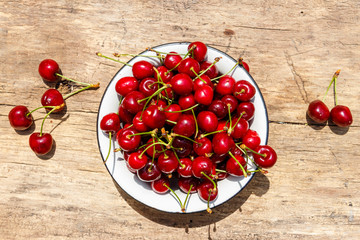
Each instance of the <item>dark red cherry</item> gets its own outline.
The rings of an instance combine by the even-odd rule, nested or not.
[[[117,113],[109,113],[102,118],[100,122],[100,126],[101,130],[107,133],[111,132],[113,135],[120,130],[120,119]]]
[[[227,75],[220,78],[218,83],[215,89],[216,92],[222,95],[226,95],[233,94],[234,87],[235,83],[235,79],[230,76]]]
[[[183,193],[188,193],[190,189],[190,193],[190,194],[195,193],[197,192],[197,188],[200,183],[200,180],[196,178],[192,177],[187,178],[181,177],[178,180],[178,185],[181,191],[185,192]],[[191,191],[190,188],[190,186],[191,187]]]
[[[151,182],[156,180],[160,178],[161,176],[161,172],[155,162],[153,164],[150,160],[145,166],[145,167],[137,171],[137,175],[140,180],[146,182]]]
[[[353,121],[351,112],[349,108],[345,106],[341,105],[338,105],[333,108],[332,109],[330,113],[331,120],[338,126],[341,127],[347,127],[351,125]]]
[[[223,180],[229,176],[229,173],[227,172],[219,172],[215,175],[217,176],[217,181],[219,181]],[[216,168],[217,169],[221,170],[226,171],[226,162],[222,162],[222,163],[217,165]]]
[[[193,160],[192,166],[192,170],[193,176],[198,178],[202,178],[206,179],[206,176],[205,178],[204,174],[208,176],[212,174],[213,163],[212,162],[210,159],[210,158],[203,156],[199,156]]]
[[[132,69],[133,75],[136,79],[141,80],[148,77],[153,77],[155,72],[153,68],[154,66],[149,62],[143,60],[135,63],[133,65]]]
[[[250,101],[254,96],[256,92],[256,90],[254,86],[252,84],[245,80],[240,80],[236,82],[234,86],[234,90],[233,95],[239,100],[244,102],[245,101]]]
[[[224,132],[220,132],[215,134],[212,141],[213,145],[213,149],[214,153],[221,155],[227,153],[232,150],[235,146],[235,144],[232,137],[228,135],[228,134]]]
[[[328,108],[325,104],[325,103],[319,100],[315,100],[311,102],[308,107],[307,114],[312,120],[318,123],[323,123],[327,121],[328,120],[330,116],[330,112]]]
[[[173,77],[172,77],[170,81],[171,87],[174,92],[179,95],[186,95],[190,94],[193,90],[193,82],[189,75],[182,73],[178,73],[180,74],[177,74]]]
[[[182,60],[177,68],[178,72],[181,73],[185,74],[191,77],[191,78],[195,78],[197,73],[198,75],[200,70],[200,66],[199,62],[192,58],[187,58]]]
[[[145,98],[145,95],[142,93],[138,91],[133,91],[126,95],[126,96],[123,100],[122,104],[124,108],[125,109],[129,112],[133,114],[135,114],[143,110],[144,104],[145,106],[145,101],[139,101]]]
[[[200,104],[205,105],[207,106],[211,104],[213,99],[213,89],[208,85],[204,85],[195,91],[194,97],[196,102]]]
[[[240,116],[243,112],[242,118],[248,121],[252,119],[254,117],[255,109],[254,104],[251,102],[242,102],[238,105],[237,110],[237,116]]]
[[[9,112],[8,117],[10,124],[15,130],[25,130],[29,128],[33,123],[33,118],[31,114],[27,115],[29,112],[28,108],[25,106],[19,105],[17,106],[16,106]]]
[[[137,149],[140,143],[141,139],[142,138],[138,135],[132,136],[131,135],[139,133],[134,129],[132,128],[128,128],[126,129],[121,130],[123,131],[119,131],[116,138],[119,145],[122,150],[127,151],[133,151]]]
[[[257,132],[253,130],[249,129],[245,135],[242,140],[243,144],[245,144],[245,146],[253,150],[257,148],[260,145],[261,141],[261,140]]]
[[[166,55],[166,56],[164,60],[164,64],[166,67],[167,68],[171,70],[175,68],[176,71],[176,69],[175,67],[182,61],[182,57],[178,54],[176,54],[178,53],[173,51]]]
[[[188,137],[192,136],[195,132],[196,128],[195,125],[195,121],[193,116],[189,114],[182,114],[179,118],[176,125],[174,126],[173,131],[175,133]]]
[[[221,100],[226,106],[227,114],[228,112],[228,105],[230,105],[230,112],[233,113],[231,112],[235,111],[238,106],[238,100],[232,95],[226,95],[222,97]]]
[[[62,94],[56,89],[48,89],[42,96],[41,100],[41,104],[44,106],[61,106],[60,108],[53,111],[54,112],[60,112],[64,108],[65,104]],[[50,108],[46,108],[48,111],[52,109]]]
[[[161,76],[161,80],[165,83],[171,82],[170,81],[173,76],[174,75],[172,71],[168,71],[170,70],[164,66],[160,66],[157,68],[160,78]],[[156,76],[158,77],[157,74]]]
[[[231,157],[227,160],[226,165],[226,170],[230,175],[235,176],[243,176],[244,174],[244,173],[239,164],[240,163],[246,172],[247,168],[247,164],[244,158],[240,155],[235,155],[236,161],[235,159]]]
[[[247,132],[249,128],[249,122],[242,118],[239,121],[238,118],[234,118],[233,120],[232,118],[233,129],[231,133],[231,136],[235,139],[239,139],[244,137]],[[237,125],[234,125],[235,124]]]
[[[213,82],[212,84],[211,79],[207,76],[205,75],[203,75],[199,77],[194,80],[194,89],[195,91],[199,89],[200,88],[205,85],[209,85],[212,89],[214,87]]]
[[[170,186],[170,182],[168,177],[165,177],[163,176],[159,179],[151,182],[151,187],[153,191],[159,194],[164,194],[170,191],[169,188],[165,187],[167,186],[169,187]]]
[[[35,132],[37,133],[32,133],[29,138],[29,143],[30,147],[33,151],[35,153],[38,155],[44,155],[50,152],[52,148],[53,143],[53,139],[51,135],[48,133],[43,133],[41,136],[39,132]]]
[[[219,73],[217,68],[215,64],[213,66],[212,63],[208,61],[205,61],[200,64],[200,72],[202,72],[206,70],[208,67],[209,69],[203,74],[209,77],[210,79],[215,78],[217,77]]]
[[[176,157],[172,151],[171,150],[167,150],[166,152],[161,154],[158,158],[157,163],[157,165],[160,171],[166,174],[170,174],[172,173],[178,168],[179,164],[179,163]]]
[[[153,95],[158,89],[158,84],[156,84],[157,81],[153,78],[145,78],[140,82],[139,87],[139,91],[143,93],[146,97]]]
[[[198,186],[197,191],[199,198],[204,201],[206,202],[210,201],[209,202],[213,201],[217,198],[218,194],[218,187],[214,188],[214,184],[208,180],[205,180]]]
[[[196,61],[201,62],[206,58],[207,54],[207,47],[204,43],[197,41],[195,42],[191,42],[193,43],[189,44],[188,49],[189,51],[194,45],[195,47],[191,52],[190,56],[192,56]]]
[[[55,82],[61,78],[56,75],[58,73],[60,73],[60,69],[58,63],[55,61],[51,59],[44,59],[39,65],[39,66],[38,70],[40,75],[43,79],[44,80],[50,82]]]
[[[115,87],[116,92],[121,96],[125,96],[124,97],[129,93],[133,91],[137,91],[139,86],[139,83],[137,79],[133,77],[124,77],[120,79],[119,79],[116,84]]]
[[[189,158],[180,158],[180,163],[182,164],[179,164],[177,171],[180,176],[184,178],[190,178],[192,175],[192,160]]]
[[[180,96],[178,100],[178,103],[182,110],[188,109],[189,108],[195,105],[196,103],[194,95],[190,94],[185,96]],[[191,113],[190,109],[189,112]]]
[[[219,100],[215,100],[209,105],[208,110],[212,112],[216,115],[218,119],[221,119],[227,116],[228,112],[226,104],[223,101]]]
[[[178,122],[177,121],[181,114],[182,113],[177,111],[181,111],[181,107],[177,104],[171,104],[165,109],[165,113],[166,119],[174,122]],[[168,123],[172,125],[174,124],[170,123]]]
[[[141,157],[141,153],[137,152],[132,152],[134,153],[131,153],[127,161],[129,166],[134,170],[138,170],[144,167],[148,161],[148,158],[144,153]]]
[[[264,157],[260,155],[256,154],[253,154],[253,156],[255,163],[259,166],[263,168],[269,168],[275,165],[275,164],[277,160],[277,155],[273,148],[267,145],[261,145],[263,146],[259,146],[253,150],[256,152],[265,155]]]
[[[193,148],[196,154],[200,156],[204,156],[208,157],[212,152],[212,142],[206,137],[202,137],[204,138],[200,138],[196,139],[196,142],[198,143],[193,143]]]
[[[197,116],[197,121],[199,128],[208,133],[212,132],[216,130],[218,125],[218,121],[217,117],[213,112],[209,111],[201,111]]]
[[[188,156],[189,156],[193,149],[193,145],[191,141],[187,139],[180,137],[175,137],[172,144],[172,148],[173,146],[176,153],[179,158],[184,158]]]
[[[214,164],[218,164],[224,162],[222,161],[226,160],[228,155],[226,154],[220,154],[222,155],[216,154],[215,153],[211,156],[210,160],[211,159]]]
[[[125,109],[123,104],[122,103],[119,107],[118,112],[119,117],[121,122],[128,123],[132,123],[132,121],[134,117],[134,115]]]
[[[165,113],[163,111],[159,110],[159,106],[157,105],[151,105],[146,109],[144,110],[142,118],[143,118],[143,121],[148,127],[152,129],[159,128],[159,129],[163,127],[165,125],[166,117]]]
[[[143,114],[143,112],[138,112],[134,117],[132,123],[133,123],[133,127],[139,132],[146,132],[151,130],[151,128],[146,125],[143,120],[143,117],[141,117]]]

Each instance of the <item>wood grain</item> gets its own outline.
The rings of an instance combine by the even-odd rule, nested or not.
[[[0,182],[0,239],[249,239],[360,239],[360,233],[360,187],[358,162],[360,158],[359,147],[359,111],[360,29],[360,1],[274,1],[197,0],[127,1],[120,0],[76,1],[8,1],[0,0]],[[277,150],[279,161],[267,175],[257,174],[246,188],[227,203],[214,209],[214,214],[200,213],[183,215],[162,213],[138,203],[116,186],[102,164],[96,141],[96,120],[99,103],[108,83],[122,65],[95,56],[97,51],[110,55],[114,52],[139,53],[147,47],[169,42],[200,40],[227,53],[235,58],[241,56],[249,63],[251,73],[261,90],[267,105],[270,122],[269,144]],[[56,142],[56,149],[46,158],[37,158],[28,147],[28,138],[31,132],[40,130],[41,121],[37,120],[35,126],[24,133],[15,132],[8,124],[7,114],[14,105],[23,104],[32,109],[39,106],[42,93],[49,87],[40,78],[37,72],[38,63],[45,58],[52,58],[58,61],[64,75],[86,82],[100,82],[102,88],[76,95],[67,101],[67,112],[47,120],[46,130],[51,132]],[[349,106],[352,111],[354,122],[350,128],[343,130],[331,125],[317,126],[307,121],[305,114],[308,102],[322,96],[336,69],[341,69],[338,85],[339,103]],[[331,92],[325,101],[329,106],[333,106],[333,96]],[[44,112],[34,112],[35,119],[41,119]]]

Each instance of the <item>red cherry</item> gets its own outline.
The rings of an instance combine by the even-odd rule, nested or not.
[[[238,105],[238,100],[232,95],[226,95],[222,97],[221,100],[226,106],[226,110],[228,114],[228,109],[227,105],[230,104],[230,110],[231,114],[235,109],[236,111],[236,109]]]
[[[341,127],[347,127],[351,125],[353,121],[351,112],[349,108],[345,106],[341,105],[338,105],[333,108],[332,109],[330,113],[331,120],[338,126]]]
[[[223,117],[227,116],[228,112],[226,104],[223,101],[219,100],[215,100],[209,105],[208,110],[212,112],[220,119],[225,118]]]
[[[155,162],[153,164],[150,160],[145,166],[145,167],[137,171],[137,175],[140,180],[146,182],[151,182],[156,180],[160,178],[161,176],[161,172]]]
[[[182,61],[182,57],[181,56],[176,53],[178,52],[169,52],[171,53],[167,54],[164,60],[164,66],[165,64],[166,68],[171,69],[171,70],[175,68],[176,71],[176,69],[175,67]]]
[[[35,132],[37,133],[33,133],[30,135],[29,142],[30,148],[38,155],[44,155],[50,152],[52,148],[53,143],[53,139],[51,135],[49,133],[45,133],[41,135],[40,134],[39,132]]]
[[[328,108],[325,104],[325,103],[319,100],[315,100],[311,102],[308,107],[307,114],[312,120],[318,123],[323,123],[327,121],[328,120],[330,116],[330,112]]]
[[[62,94],[57,90],[55,89],[48,89],[42,96],[41,100],[41,104],[44,106],[61,106],[60,108],[53,111],[54,112],[59,112],[64,108],[65,104]],[[47,108],[45,109],[49,110],[51,109]]]
[[[130,112],[130,113],[135,114],[143,110],[144,104],[145,106],[145,101],[140,102],[140,100],[145,98],[144,94],[138,91],[133,91],[126,95],[126,96],[123,100],[122,104],[124,108],[125,109]]]
[[[192,136],[195,132],[196,128],[195,125],[195,121],[193,116],[189,114],[182,114],[179,118],[176,125],[174,126],[173,131],[175,133],[188,137]]]
[[[157,164],[160,171],[166,174],[170,174],[176,170],[178,168],[179,164],[179,163],[173,152],[169,150],[168,150],[164,153],[163,153],[158,157]]]
[[[129,167],[134,170],[138,170],[144,167],[148,161],[148,157],[144,154],[141,156],[140,157],[141,153],[137,152],[132,152],[129,157],[127,162],[128,162]]]
[[[159,129],[163,127],[165,125],[166,117],[165,113],[163,111],[159,110],[159,106],[155,105],[151,105],[146,109],[144,110],[143,115],[143,121],[147,127],[148,126],[151,129],[159,128]]]
[[[232,137],[230,137],[227,133],[223,132],[221,132],[215,134],[212,141],[213,145],[213,149],[214,153],[221,155],[227,153],[232,150],[235,146],[235,144]]]
[[[217,181],[223,180],[229,176],[229,173],[227,172],[219,172],[215,175],[217,176]],[[224,162],[222,163],[217,165],[216,167],[217,169],[226,171],[226,162]]]
[[[249,70],[249,67],[247,63],[242,60],[242,58],[240,58],[239,61],[239,65],[243,67],[247,72],[251,72]]]
[[[229,122],[225,121],[226,120],[222,120],[218,122],[218,126],[216,130],[217,131],[218,131],[222,130],[227,131],[229,127]]]
[[[140,82],[139,87],[139,91],[143,93],[146,97],[151,96],[158,90],[158,84],[156,84],[157,81],[153,78],[145,78]]]
[[[138,135],[132,136],[129,135],[137,134],[138,133],[135,129],[129,128],[125,129],[121,130],[123,131],[119,131],[116,138],[120,147],[123,151],[133,151],[137,149],[140,143],[141,139],[142,138]]]
[[[114,134],[120,130],[120,120],[119,116],[115,113],[109,113],[102,118],[100,122],[100,129],[106,133],[112,132],[110,133]]]
[[[56,74],[61,72],[59,66],[56,61],[55,61],[51,59],[44,59],[39,65],[39,66],[38,70],[40,75],[43,79],[44,80],[50,82],[55,82],[60,79]]]
[[[218,194],[218,188],[214,188],[214,184],[211,182],[207,180],[206,180],[200,184],[197,189],[197,192],[200,199],[206,202],[210,202],[215,200],[217,198]],[[209,208],[208,211],[210,211]]]
[[[149,62],[143,60],[135,63],[133,65],[132,69],[133,75],[136,79],[141,80],[148,77],[153,77],[155,72],[153,68],[154,66]]]
[[[203,156],[199,156],[193,160],[192,167],[192,172],[194,177],[201,178],[207,178],[203,175],[206,174],[207,176],[211,175],[213,166],[213,164],[210,158]]]
[[[19,105],[17,106],[16,106],[9,112],[8,117],[10,124],[15,130],[25,130],[29,128],[33,123],[33,118],[31,114],[27,115],[29,112],[28,108],[25,106]]]
[[[194,95],[190,94],[185,96],[180,96],[178,100],[178,103],[182,110],[184,110],[192,107],[197,104],[196,103]],[[192,113],[191,112],[190,109],[188,112]]]
[[[163,82],[166,83],[170,82],[170,81],[173,76],[173,72],[172,71],[168,71],[170,70],[164,66],[159,66],[157,69],[160,77]],[[156,79],[158,79],[158,75],[155,76],[157,76]]]
[[[170,187],[170,183],[169,178],[165,177],[162,177],[159,179],[151,182],[151,187],[153,191],[159,194],[164,194],[170,191],[166,186]]]
[[[233,94],[238,100],[243,101],[250,101],[254,96],[256,92],[256,90],[254,86],[252,84],[245,80],[240,80],[236,82],[234,86],[234,90]]]
[[[199,89],[200,88],[205,85],[209,85],[212,89],[214,87],[213,82],[212,84],[211,79],[207,76],[205,75],[203,75],[199,77],[194,80],[194,89],[195,91]]]
[[[189,44],[188,49],[189,51],[194,45],[195,47],[191,52],[194,59],[199,62],[202,62],[205,58],[207,54],[207,47],[204,43],[197,41],[195,42],[191,42],[193,43]]]
[[[193,143],[193,148],[196,154],[200,156],[207,156],[211,154],[212,152],[212,143],[209,138],[207,138],[205,137],[196,139],[196,140],[197,143]]]
[[[133,123],[134,128],[139,132],[146,132],[151,130],[150,127],[149,127],[146,125],[141,117],[142,116],[142,112],[138,112],[133,119],[132,123]]]
[[[252,119],[254,117],[255,109],[254,104],[251,102],[242,102],[238,105],[237,110],[237,116],[240,116],[243,112],[242,118],[248,121]]]
[[[154,145],[154,146],[147,149],[146,152],[147,155],[152,158],[154,155],[154,158],[158,158],[159,157],[161,153],[160,153],[162,150],[162,146],[158,144],[156,145]],[[154,141],[152,138],[147,141],[147,145],[144,147],[147,147],[154,143],[159,142],[159,141],[155,139]]]
[[[178,185],[181,191],[185,192],[183,193],[188,193],[191,186],[191,189],[190,194],[198,192],[197,191],[198,185],[200,184],[200,180],[196,178],[192,177],[187,178],[181,177],[178,180]]]
[[[235,127],[234,125],[232,130],[231,135],[234,139],[239,139],[244,137],[247,132],[249,128],[249,122],[242,118],[239,121],[238,118],[234,118],[236,119],[232,119],[232,123],[234,124],[236,123]]]
[[[203,74],[209,77],[210,79],[215,78],[217,77],[219,73],[217,68],[216,65],[212,65],[212,63],[208,61],[205,61],[200,64],[200,72],[205,71],[209,66],[210,68]]]
[[[166,110],[165,113],[166,119],[172,121],[177,122],[177,121],[181,114],[182,113],[177,111],[181,111],[181,107],[177,104],[171,104],[164,110]],[[170,123],[168,123],[172,125],[174,124]]]
[[[213,99],[213,90],[209,85],[205,85],[195,91],[194,97],[196,102],[200,104],[206,105],[206,106],[211,104]]]
[[[163,90],[160,94],[160,95],[169,99],[173,99],[172,100],[175,98],[175,94],[173,90],[171,89],[173,88],[167,88]]]
[[[265,155],[265,157],[262,156],[257,154],[253,154],[253,156],[255,163],[259,166],[263,168],[269,168],[275,165],[275,164],[277,160],[277,155],[273,148],[267,145],[261,145],[263,146],[259,146],[253,150],[256,152]]]
[[[176,75],[170,80],[171,87],[174,92],[179,95],[187,95],[191,93],[193,89],[193,82],[189,75],[182,73],[180,73]]]
[[[244,173],[238,163],[238,162],[241,164],[245,171],[247,170],[247,164],[244,158],[240,155],[235,155],[236,161],[235,159],[231,157],[227,160],[226,165],[226,170],[230,175],[235,176],[243,176],[244,174]]]
[[[121,122],[130,123],[132,123],[134,116],[134,115],[125,109],[123,104],[122,103],[119,107],[118,112],[119,117]]]
[[[198,75],[200,71],[200,66],[199,62],[192,58],[187,58],[182,60],[177,68],[178,72],[181,73],[186,74],[191,77],[194,78],[195,78],[197,73]],[[194,72],[195,70],[195,74]]]
[[[228,95],[233,93],[235,83],[235,79],[230,76],[227,75],[220,78],[218,83],[215,89],[216,92],[222,95]]]
[[[218,121],[217,117],[213,112],[209,111],[203,111],[199,113],[197,117],[197,121],[199,128],[208,133],[212,132],[216,130],[218,125]]]
[[[189,158],[181,158],[180,161],[181,164],[178,165],[178,167],[177,171],[180,176],[184,178],[190,178],[192,175],[192,160]]]
[[[120,95],[125,97],[127,94],[133,91],[137,91],[139,86],[139,83],[136,78],[132,77],[124,77],[120,79],[119,79],[116,84],[115,87],[116,92]]]
[[[261,141],[261,140],[257,132],[253,130],[249,129],[245,135],[242,140],[243,140],[243,144],[247,147],[253,150],[257,148],[260,145]]]

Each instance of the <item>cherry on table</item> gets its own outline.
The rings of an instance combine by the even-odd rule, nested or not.
[[[38,70],[40,75],[43,79],[44,80],[48,82],[55,82],[59,80],[60,78],[55,74],[59,74],[60,73],[60,69],[58,63],[55,61],[51,59],[44,59],[39,65],[39,66]]]
[[[22,105],[18,105],[11,109],[8,115],[8,118],[11,126],[16,130],[25,130],[29,128],[33,123],[33,118],[29,111],[27,107]]]
[[[40,132],[34,132],[36,133],[32,133],[29,138],[29,143],[30,147],[33,151],[35,153],[38,155],[44,155],[50,152],[52,148],[53,143],[53,139],[51,135],[52,134],[46,133],[41,134]]]
[[[52,112],[58,112],[62,111],[65,105],[65,102],[63,97],[61,93],[56,89],[48,89],[42,96],[41,100],[41,104],[44,106],[62,106],[57,109],[56,109]],[[49,110],[49,108],[46,109]]]
[[[331,120],[338,126],[341,127],[347,127],[351,125],[353,121],[352,116],[350,109],[346,106],[341,105],[337,105],[331,110],[330,115]]]
[[[243,67],[247,72],[251,72],[249,70],[249,68],[248,64],[244,61],[243,62],[243,58],[239,58],[239,65]]]
[[[311,102],[308,107],[307,114],[314,122],[319,123],[323,123],[327,121],[328,120],[330,116],[330,112],[328,108],[325,104],[325,103],[320,100],[315,100]]]

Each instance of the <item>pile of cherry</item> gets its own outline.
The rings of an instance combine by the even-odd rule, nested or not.
[[[29,142],[30,148],[38,155],[45,155],[49,153],[53,146],[53,136],[49,133],[44,133],[43,130],[44,123],[47,117],[51,114],[63,111],[66,99],[78,93],[87,89],[99,87],[99,83],[95,84],[84,83],[66,77],[61,74],[61,71],[57,62],[51,59],[44,59],[39,65],[38,71],[44,82],[54,84],[61,82],[63,83],[68,82],[72,82],[79,85],[84,85],[85,87],[69,93],[65,96],[62,95],[58,89],[51,88],[44,92],[41,98],[41,102],[42,106],[38,107],[31,111],[30,112],[26,106],[20,105],[16,106],[9,112],[8,117],[11,126],[18,131],[23,131],[28,129],[33,125],[34,121],[32,113],[40,109],[45,108],[47,112],[43,119],[40,130],[40,132],[35,132],[30,135]]]
[[[201,42],[194,42],[189,45],[187,54],[179,54],[175,52],[164,53],[151,49],[159,59],[160,65],[156,66],[145,60],[136,61],[131,67],[133,75],[124,77],[118,80],[115,88],[121,99],[117,113],[109,113],[100,120],[100,127],[109,137],[109,151],[105,160],[109,158],[112,137],[115,136],[120,149],[123,153],[128,170],[135,174],[141,181],[149,183],[156,193],[164,194],[170,191],[176,196],[184,213],[189,194],[197,193],[200,198],[208,204],[208,211],[211,212],[209,204],[217,198],[218,190],[217,182],[230,176],[246,177],[252,173],[260,171],[267,172],[261,168],[271,168],[277,160],[276,152],[269,145],[260,145],[261,140],[257,132],[249,128],[249,124],[254,116],[255,108],[252,101],[256,92],[255,87],[246,80],[236,79],[229,75],[233,69],[239,65],[249,71],[247,64],[240,59],[230,71],[222,75],[218,71],[216,63],[222,59],[217,58],[212,62],[207,61],[207,46]],[[179,187],[187,195],[184,204],[170,187],[170,181],[175,181]],[[249,171],[247,164],[253,164],[257,167]],[[100,57],[110,58],[98,53]],[[122,54],[113,54],[118,57]]]

